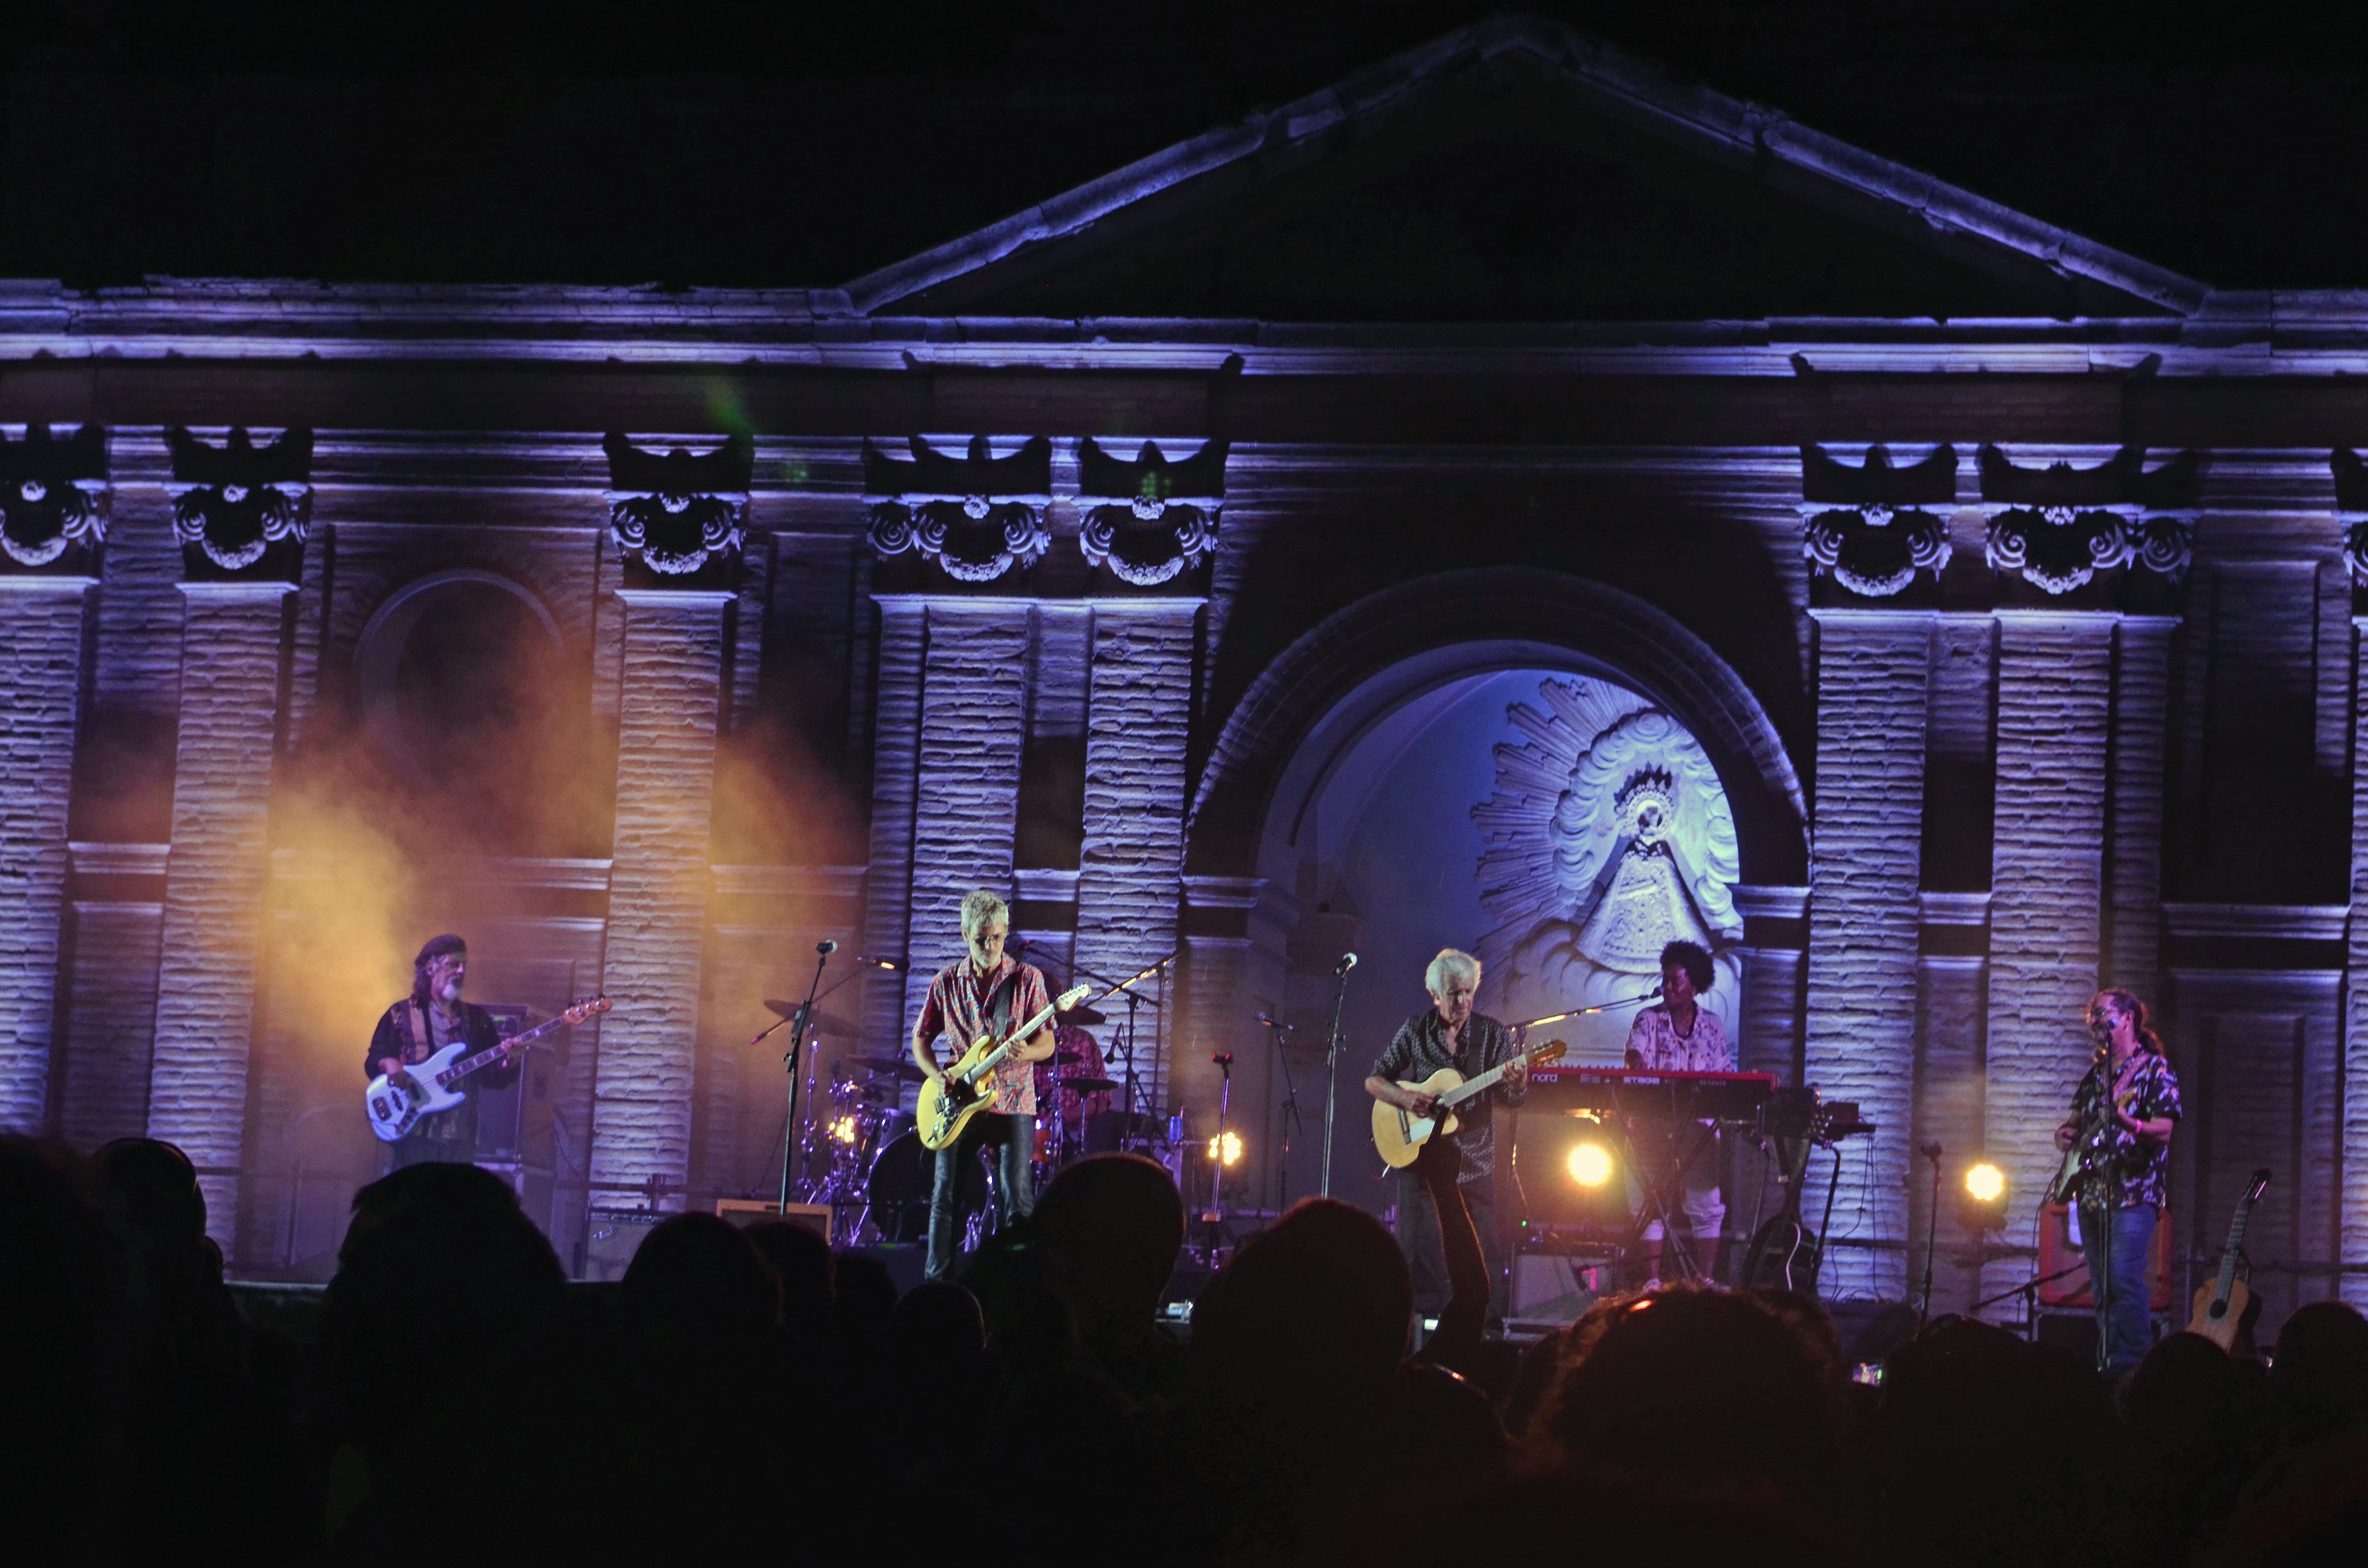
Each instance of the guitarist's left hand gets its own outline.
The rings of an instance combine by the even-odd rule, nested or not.
[[[1528,1064],[1526,1055],[1514,1055],[1505,1063],[1501,1084],[1506,1090],[1515,1094],[1520,1093],[1525,1087]]]

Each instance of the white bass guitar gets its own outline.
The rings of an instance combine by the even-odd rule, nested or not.
[[[372,1133],[381,1142],[393,1142],[408,1134],[423,1118],[461,1106],[466,1096],[454,1086],[474,1073],[499,1064],[548,1034],[609,1010],[613,1004],[605,995],[575,1004],[551,1020],[471,1055],[466,1040],[454,1041],[392,1077],[383,1074],[372,1079],[365,1092],[365,1108]]]

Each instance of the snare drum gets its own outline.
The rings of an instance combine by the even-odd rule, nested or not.
[[[889,1243],[919,1242],[927,1238],[929,1205],[936,1170],[936,1153],[920,1142],[912,1114],[900,1112],[886,1130],[889,1133],[865,1181],[871,1222]],[[957,1172],[955,1194],[958,1222],[985,1210],[987,1195],[986,1170],[974,1151]]]

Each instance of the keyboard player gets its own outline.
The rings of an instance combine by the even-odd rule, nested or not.
[[[1679,939],[1667,944],[1661,954],[1663,1003],[1635,1016],[1626,1043],[1626,1065],[1632,1069],[1663,1072],[1733,1073],[1736,1062],[1720,1019],[1696,1000],[1715,983],[1712,955],[1698,944]],[[1703,1123],[1711,1142],[1686,1168],[1679,1198],[1701,1260],[1714,1276],[1720,1262],[1725,1209],[1721,1193],[1722,1152],[1715,1123]],[[1678,1159],[1703,1135],[1689,1124],[1635,1118],[1630,1124],[1630,1138],[1637,1158],[1646,1161],[1666,1198]],[[1665,1228],[1657,1215],[1644,1229],[1648,1289],[1660,1283]],[[1642,1209],[1645,1195],[1633,1170],[1626,1176],[1631,1209]]]

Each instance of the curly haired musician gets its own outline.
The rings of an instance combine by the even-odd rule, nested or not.
[[[961,907],[962,930],[969,951],[935,975],[910,1039],[913,1059],[930,1078],[942,1081],[945,1075],[932,1047],[940,1033],[951,1038],[956,1061],[982,1034],[999,1034],[1048,1010],[1050,997],[1041,971],[1005,955],[1010,916],[1003,900],[984,890],[968,893]],[[927,1278],[944,1278],[955,1262],[959,1172],[982,1146],[996,1150],[996,1199],[999,1221],[1007,1224],[1027,1213],[1033,1203],[1029,1180],[1035,1112],[1034,1063],[1050,1058],[1055,1048],[1054,1028],[1048,1023],[993,1071],[991,1104],[973,1117],[954,1144],[938,1153],[930,1203]]]
[[[1736,1065],[1719,1017],[1698,1005],[1697,997],[1714,983],[1715,971],[1711,954],[1696,943],[1678,939],[1666,945],[1660,956],[1663,1002],[1636,1015],[1624,1049],[1627,1067],[1649,1071],[1732,1073]],[[1704,1265],[1716,1275],[1726,1210],[1720,1189],[1721,1152],[1714,1131],[1711,1142],[1684,1170],[1680,1199]],[[1672,1128],[1666,1121],[1631,1126],[1632,1146],[1664,1176],[1699,1134],[1687,1123]],[[1647,1286],[1659,1281],[1666,1227],[1657,1217],[1645,1227]],[[1626,1176],[1631,1209],[1642,1206],[1645,1192],[1633,1171]]]
[[[1527,1095],[1527,1062],[1507,1026],[1473,1009],[1483,970],[1479,959],[1449,948],[1431,960],[1424,979],[1434,1007],[1406,1021],[1372,1068],[1363,1086],[1373,1098],[1426,1118],[1436,1114],[1436,1096],[1401,1087],[1400,1080],[1422,1082],[1443,1068],[1453,1068],[1467,1080],[1502,1065],[1506,1071],[1497,1089],[1457,1106],[1458,1131],[1426,1142],[1415,1164],[1398,1172],[1397,1233],[1412,1269],[1417,1305],[1441,1313],[1436,1343],[1452,1346],[1460,1335],[1477,1341],[1483,1324],[1449,1323],[1449,1311],[1463,1312],[1470,1271],[1485,1268],[1486,1318],[1501,1319],[1504,1302],[1500,1246],[1495,1217],[1493,1100],[1519,1104]]]
[[[415,983],[409,996],[390,1006],[376,1026],[364,1062],[365,1077],[392,1076],[406,1066],[420,1063],[443,1046],[465,1039],[471,1052],[498,1045],[500,1038],[493,1015],[461,999],[467,973],[467,947],[461,936],[445,934],[429,938],[415,958]],[[426,1118],[412,1131],[390,1146],[394,1168],[428,1162],[468,1162],[475,1156],[478,1135],[478,1107],[473,1094],[461,1108]],[[515,1060],[484,1070],[472,1081],[473,1089],[502,1088],[516,1081],[521,1065]]]
[[[2151,1341],[2149,1265],[2160,1210],[2168,1199],[2169,1145],[2182,1114],[2179,1081],[2137,996],[2123,988],[2099,991],[2089,1006],[2088,1026],[2099,1043],[2096,1060],[2075,1091],[2072,1114],[2056,1131],[2057,1147],[2067,1151],[2093,1131],[2095,1151],[2079,1180],[2078,1205],[2082,1245],[2089,1271],[2098,1327],[2100,1369],[2112,1373],[2129,1371],[2142,1359]]]

